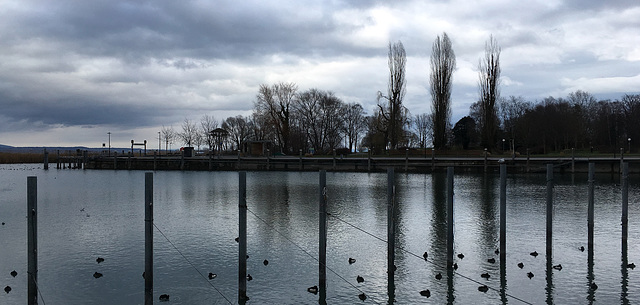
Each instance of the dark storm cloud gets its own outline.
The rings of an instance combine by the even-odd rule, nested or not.
[[[24,30],[16,39],[53,39],[64,46],[68,52],[75,52],[90,56],[113,56],[130,61],[145,61],[148,57],[162,58],[166,57],[229,58],[259,56],[282,52],[303,55],[315,52],[325,53],[352,52],[353,48],[336,40],[331,36],[337,29],[330,12],[312,7],[301,7],[295,2],[281,6],[259,3],[245,4],[235,1],[198,2],[192,1],[148,1],[134,2],[112,1],[46,1],[39,3],[38,9],[17,12],[12,21],[15,27]]]
[[[148,112],[153,108],[149,107],[142,107],[138,105],[128,105],[124,106],[113,105],[100,100],[95,100],[91,97],[84,99],[73,98],[41,101],[36,101],[32,99],[24,100],[12,98],[10,99],[5,96],[0,95],[0,100],[9,100],[12,102],[4,104],[2,114],[6,117],[16,120],[22,120],[25,124],[40,125],[60,125],[64,126],[85,125],[112,125],[126,127],[136,126],[153,123],[153,116]],[[154,111],[155,112],[161,112],[166,109]]]

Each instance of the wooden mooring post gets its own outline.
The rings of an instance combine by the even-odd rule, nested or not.
[[[43,159],[44,164],[43,167],[44,165],[44,170],[48,170],[49,168],[49,162],[48,157],[49,153],[48,152],[45,148],[44,150],[44,161]]]
[[[594,182],[594,178],[595,164],[591,162],[588,166],[588,226],[588,249],[592,249],[594,241]]]
[[[454,173],[454,168],[450,166],[451,167],[447,167],[447,185],[446,189],[447,195],[446,199],[447,207],[447,267],[452,268],[454,263],[453,259],[454,255],[454,220],[453,197],[454,193],[453,191],[454,183],[453,179]]]
[[[28,238],[27,245],[28,267],[27,275],[28,289],[28,305],[35,305],[38,303],[37,296],[37,270],[38,272],[37,263],[38,254],[37,245],[37,177],[33,176],[29,176],[27,179],[27,232]]]
[[[246,256],[247,250],[247,215],[246,192],[246,172],[239,172],[239,237],[238,241],[239,245],[238,268],[238,304],[245,304],[247,297],[247,260]]]
[[[502,163],[500,165],[500,258],[502,264],[506,259],[506,164]]]
[[[620,159],[619,172],[621,176],[623,173],[624,154],[624,148],[620,148]]]
[[[547,164],[546,181],[547,188],[546,191],[546,253],[547,257],[552,257],[552,233],[553,211],[553,164]]]
[[[326,207],[327,199],[326,176],[326,170],[321,170],[319,174],[319,284],[321,295],[326,294],[326,260],[327,238],[327,211]]]
[[[488,152],[487,148],[484,148],[484,171],[486,174],[488,167]]]
[[[395,291],[394,279],[395,267],[395,227],[394,223],[395,215],[395,174],[393,168],[388,168],[387,171],[387,238],[388,242],[387,260],[388,268],[387,272],[388,276],[388,295],[390,301],[394,299]]]
[[[153,173],[147,172],[145,175],[145,269],[144,273],[145,287],[145,305],[153,305],[153,219]]]
[[[629,166],[628,162],[623,163],[622,186],[622,227],[622,240],[625,245],[627,243],[628,233],[628,188],[629,190],[628,184],[628,180]]]
[[[572,152],[571,167],[571,173],[575,173],[575,148],[572,148]]]
[[[409,149],[407,148],[405,152],[405,172],[408,172],[409,157],[408,154]]]

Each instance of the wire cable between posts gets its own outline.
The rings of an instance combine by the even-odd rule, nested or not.
[[[29,273],[30,276],[34,282],[36,286],[36,291],[37,289],[39,296],[40,294],[40,300],[41,300],[43,305],[46,305],[46,303],[44,299],[41,291],[38,284],[37,280],[36,280],[34,275]]]
[[[344,223],[384,243],[388,243],[388,241],[381,238],[340,218],[340,217],[327,213],[327,215],[336,219],[339,221]],[[432,261],[425,259],[421,256],[403,248],[404,247],[396,246],[395,248],[416,257],[429,263],[435,266],[446,270],[447,268]],[[454,270],[453,272],[459,276],[463,278],[476,283],[480,285],[485,285],[481,282],[470,277],[462,274]],[[532,305],[534,304],[507,293],[504,294],[511,298],[526,304]],[[488,288],[499,293],[500,293],[500,290],[486,285]]]
[[[249,209],[247,207],[247,211],[248,211],[255,217],[264,223],[284,238],[314,260],[319,263],[320,263],[319,259],[314,256],[306,250],[289,238],[282,233],[272,225]],[[325,265],[324,266],[330,271],[355,289],[364,294],[365,292],[346,279],[331,268]],[[372,299],[374,298],[369,297],[373,302],[377,304],[382,304]]]
[[[212,287],[230,304],[235,304],[229,300],[211,281],[207,280],[207,279],[204,274],[200,272],[200,271],[175,245],[156,225],[154,222],[153,225],[158,231],[171,245],[185,260],[193,269],[195,269],[198,274]]]

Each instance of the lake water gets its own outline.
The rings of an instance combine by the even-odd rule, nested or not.
[[[589,265],[588,251],[580,252],[579,247],[587,247],[587,176],[555,175],[553,264],[562,264],[563,270],[548,270],[545,249],[546,182],[544,175],[509,175],[507,183],[507,249],[504,276],[501,281],[500,263],[490,264],[487,258],[500,258],[494,252],[499,245],[499,175],[455,173],[455,253],[464,253],[464,259],[456,259],[459,269],[449,276],[446,270],[446,174],[410,174],[396,173],[397,195],[396,245],[404,250],[396,250],[395,304],[591,304],[640,304],[640,270],[625,268],[623,262],[640,263],[640,184],[637,177],[631,177],[629,193],[629,239],[626,254],[621,247],[621,189],[618,175],[596,175],[594,264]],[[38,176],[38,280],[41,304],[144,304],[144,171],[42,170],[40,165],[0,165],[0,221],[6,223],[0,229],[0,287],[11,286],[11,293],[0,292],[0,304],[25,304],[27,291],[26,218],[26,176]],[[154,172],[154,214],[156,229],[154,236],[154,299],[168,293],[172,304],[237,304],[238,198],[238,172]],[[318,282],[318,172],[247,172],[248,234],[248,272],[254,279],[247,284],[248,304],[318,304],[318,296],[306,291]],[[387,173],[327,173],[328,220],[327,275],[327,304],[389,304],[386,266],[386,242],[387,226]],[[485,293],[478,291],[479,282],[495,289]],[[589,291],[589,275],[598,286],[597,290]],[[418,293],[425,288],[432,292],[428,299]],[[218,275],[214,280],[203,279],[210,271]],[[363,292],[368,296],[365,302],[360,301],[358,295]],[[429,254],[428,263],[420,257],[426,250]],[[537,258],[528,254],[533,250],[541,253]],[[366,280],[362,283],[355,282],[358,274]],[[441,281],[434,277],[440,271],[444,276]],[[96,279],[93,272],[103,273],[103,277]],[[479,276],[486,272],[490,274],[489,280]],[[98,265],[96,257],[102,257],[106,260]],[[15,278],[9,274],[13,269],[19,273]],[[355,264],[349,264],[348,257],[356,258]]]

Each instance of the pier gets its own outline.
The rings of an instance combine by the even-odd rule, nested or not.
[[[597,173],[621,173],[621,162],[628,162],[633,173],[640,173],[640,157],[579,157],[515,157],[511,158],[495,157],[439,156],[418,157],[400,156],[321,156],[317,157],[297,156],[244,157],[240,156],[201,156],[187,157],[172,155],[159,155],[143,156],[126,155],[122,156],[98,156],[84,157],[84,167],[86,169],[151,170],[233,171],[316,171],[320,170],[350,172],[384,172],[391,167],[398,172],[420,173],[444,170],[448,167],[453,167],[457,170],[464,170],[480,172],[486,171],[497,172],[502,161],[506,164],[508,173],[544,173],[547,169],[547,164],[552,164],[554,172],[565,173],[587,173],[589,169],[589,163],[593,163]],[[83,168],[82,165],[73,168]],[[76,156],[76,160],[83,159]]]

